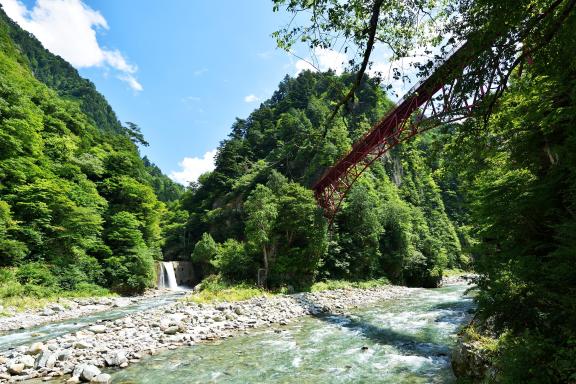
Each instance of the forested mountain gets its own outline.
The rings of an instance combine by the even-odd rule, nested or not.
[[[181,223],[187,212],[189,218],[181,232],[186,236],[184,242],[167,242],[166,253],[171,253],[171,246],[183,255],[193,254],[193,260],[203,267],[205,273],[219,271],[229,278],[255,281],[258,268],[268,269],[268,279],[271,286],[286,284],[304,287],[316,278],[364,279],[386,277],[395,282],[415,285],[436,286],[444,268],[466,266],[468,262],[467,235],[448,216],[438,182],[434,176],[437,160],[430,145],[430,136],[424,136],[395,150],[381,162],[377,162],[354,186],[335,221],[331,234],[310,189],[312,184],[325,170],[350,149],[352,142],[360,137],[393,105],[376,83],[366,78],[356,98],[330,126],[324,140],[322,134],[332,106],[353,80],[351,75],[336,76],[333,72],[315,73],[305,71],[295,78],[286,77],[271,98],[263,103],[246,119],[238,119],[234,124],[229,137],[220,143],[214,171],[201,177],[199,183],[184,194],[181,200],[182,214],[178,216]]]
[[[140,157],[137,146],[144,141],[137,126],[131,123],[123,127],[108,104],[89,81],[82,79],[68,63],[46,51],[36,39],[21,29],[0,12],[0,266],[19,266],[15,269],[4,269],[1,278],[10,288],[9,293],[32,292],[39,286],[54,290],[89,289],[96,284],[125,292],[140,291],[153,283],[153,260],[161,258],[162,233],[161,221],[166,209],[163,201],[177,200],[183,188],[174,184],[152,164]]]

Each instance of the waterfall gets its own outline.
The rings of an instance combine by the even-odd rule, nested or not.
[[[175,275],[174,268],[172,262],[161,262],[161,272],[159,278],[159,288],[166,288],[172,290],[178,290],[178,286]]]

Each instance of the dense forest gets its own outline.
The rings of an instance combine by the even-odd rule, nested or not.
[[[215,170],[205,175],[181,196],[179,220],[189,215],[180,233],[185,233],[186,242],[178,241],[178,236],[166,244],[166,254],[190,255],[206,275],[217,272],[229,279],[255,281],[258,268],[262,268],[268,286],[290,285],[302,289],[318,278],[354,279],[385,278],[397,283],[414,285],[435,286],[441,277],[443,269],[467,266],[469,241],[465,226],[447,216],[448,210],[457,211],[457,196],[439,186],[448,183],[438,173],[439,152],[429,150],[436,136],[441,137],[442,132],[424,136],[397,150],[375,165],[355,184],[330,231],[310,189],[312,183],[332,164],[349,150],[352,142],[362,136],[393,104],[376,83],[367,79],[355,100],[330,127],[325,140],[321,139],[323,127],[331,112],[330,107],[353,79],[350,75],[337,76],[333,73],[314,73],[307,71],[295,78],[285,77],[276,92],[247,118],[236,120],[229,136],[219,147]],[[446,208],[444,198],[451,207]]]
[[[0,11],[0,266],[19,266],[15,269],[2,269],[3,295],[36,294],[62,290],[98,291],[98,286],[108,287],[120,292],[138,292],[154,284],[153,260],[160,259],[163,240],[161,222],[166,214],[166,204],[178,198],[183,188],[170,180],[154,165],[139,155],[137,144],[145,144],[138,127],[131,123],[121,125],[108,104],[89,81],[82,79],[68,63],[44,49],[35,38],[19,28]]]

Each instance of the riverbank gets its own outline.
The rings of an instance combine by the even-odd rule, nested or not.
[[[107,383],[111,377],[99,373],[103,367],[117,367],[122,368],[139,361],[146,355],[152,355],[164,350],[216,339],[225,338],[252,328],[268,326],[275,324],[284,325],[299,317],[327,313],[342,313],[351,308],[364,306],[378,301],[403,297],[420,289],[395,286],[384,286],[370,289],[355,288],[257,298],[235,303],[208,304],[189,302],[179,302],[127,316],[113,321],[98,321],[87,328],[39,343],[23,346],[0,354],[0,382],[15,382],[39,377],[46,378],[55,378],[71,375],[67,382],[90,381]]]
[[[20,329],[24,329],[44,324],[57,322],[70,319],[80,318],[89,314],[110,310],[116,308],[120,308],[139,303],[144,300],[166,294],[166,291],[154,290],[148,290],[142,296],[130,297],[99,297],[77,298],[63,298],[56,301],[43,303],[43,307],[30,308],[20,311],[10,308],[4,308],[4,315],[0,317],[0,332],[5,332]]]

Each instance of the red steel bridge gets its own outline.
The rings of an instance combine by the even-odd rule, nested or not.
[[[397,145],[428,129],[467,118],[473,109],[489,95],[500,92],[506,83],[506,68],[502,68],[497,62],[478,55],[478,50],[473,48],[470,43],[465,43],[455,49],[436,65],[429,76],[419,82],[368,132],[354,144],[350,152],[325,172],[313,187],[317,200],[323,209],[331,225],[346,195],[354,183],[362,174],[372,164]]]

